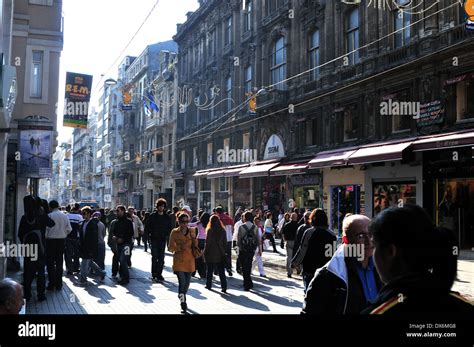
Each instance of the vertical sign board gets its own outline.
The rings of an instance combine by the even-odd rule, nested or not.
[[[87,128],[87,122],[91,92],[93,76],[76,73],[67,72],[66,79],[66,87],[64,107],[64,126],[78,128]]]
[[[51,158],[52,152],[52,143],[53,131],[41,130],[31,129],[33,130],[22,130],[20,133],[20,153],[21,157],[20,164],[20,171],[19,176],[29,178],[52,178],[52,172]]]

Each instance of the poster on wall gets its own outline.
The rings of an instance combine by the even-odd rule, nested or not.
[[[52,178],[52,165],[51,161],[52,149],[52,138],[53,134],[51,131],[37,130],[23,130],[20,134],[20,177],[27,178]]]
[[[406,204],[416,204],[416,183],[378,183],[373,185],[373,196],[374,200],[373,207],[373,215],[374,217],[378,214],[385,209],[393,207],[400,207]]]

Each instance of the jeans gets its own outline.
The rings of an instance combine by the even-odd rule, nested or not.
[[[286,264],[287,273],[290,277],[291,276],[293,272],[293,268],[291,267],[291,263],[293,256],[293,249],[295,241],[293,240],[289,240],[287,241],[286,242],[287,261]]]
[[[151,244],[152,262],[152,267],[151,269],[152,277],[155,278],[162,276],[162,272],[164,267],[165,252],[166,244],[166,239],[154,239]]]
[[[240,252],[239,256],[242,269],[242,273],[244,282],[244,289],[247,290],[253,288],[253,283],[251,277],[251,273],[252,263],[254,255],[253,251],[251,253],[240,251]]]
[[[212,287],[212,283],[214,267],[217,267],[220,279],[221,285],[221,289],[225,291],[226,289],[227,291],[227,281],[225,273],[225,268],[224,263],[207,263],[207,278],[206,287],[210,288]]]
[[[191,280],[191,273],[187,272],[175,272],[177,276],[179,284],[178,289],[178,294],[186,294],[189,288]]]
[[[65,258],[66,268],[68,272],[75,272],[79,271],[80,266],[79,253],[79,240],[75,239],[67,238],[65,240],[65,252],[64,256]]]
[[[106,272],[99,267],[93,259],[89,258],[83,258],[81,263],[80,270],[80,279],[83,281],[87,281],[87,278],[91,267],[94,272],[101,274],[101,276],[105,276]]]
[[[63,260],[65,245],[65,239],[46,239],[46,259],[48,275],[48,285],[53,286],[58,288],[62,287],[63,265]]]
[[[129,274],[128,263],[130,258],[131,252],[131,244],[123,243],[119,245],[117,245],[118,254],[117,254],[119,265],[119,271],[121,280],[129,280]]]

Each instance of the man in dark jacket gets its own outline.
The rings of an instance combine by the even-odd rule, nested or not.
[[[334,233],[328,229],[328,219],[326,214],[323,209],[318,208],[313,211],[309,218],[312,227],[306,229],[301,239],[299,248],[296,251],[292,261],[292,266],[297,268],[302,266],[302,272],[305,294],[307,290],[310,282],[312,280],[317,269],[325,265],[331,258],[334,252],[327,252],[328,246],[329,244],[333,250],[337,249],[336,244],[337,239]],[[306,226],[306,225],[300,227],[300,229]]]
[[[80,271],[80,282],[84,284],[87,283],[87,278],[92,266],[92,270],[100,274],[101,281],[104,281],[106,272],[98,266],[93,259],[97,258],[99,250],[98,219],[92,217],[92,211],[91,207],[87,206],[81,209],[81,212],[84,219],[80,231],[80,251],[82,259]]]
[[[381,287],[381,283],[375,268],[372,255],[374,246],[368,230],[369,218],[361,215],[351,215],[343,220],[343,239],[344,243],[336,252],[328,263],[317,271],[307,290],[302,313],[324,315],[349,314],[358,314],[376,300],[377,294]],[[327,251],[331,251],[333,246],[327,245]]]
[[[37,287],[38,301],[43,301],[46,299],[45,292],[45,266],[46,262],[45,239],[46,227],[51,227],[55,226],[55,222],[46,214],[41,206],[42,202],[40,198],[31,196],[25,196],[23,200],[25,213],[20,220],[18,235],[20,242],[26,245],[29,245],[31,250],[36,250],[34,255],[32,254],[24,257],[24,296],[27,301],[31,298],[31,285],[36,274],[37,277]]]
[[[166,245],[168,241],[170,233],[173,228],[172,217],[165,213],[167,203],[165,199],[161,198],[156,201],[156,207],[157,211],[151,214],[146,223],[145,228],[145,232],[151,241],[152,263],[151,273],[154,281],[164,281],[162,274],[164,263]]]
[[[133,242],[134,228],[133,222],[128,218],[127,218],[125,206],[119,205],[116,210],[117,219],[113,221],[110,227],[110,232],[112,236],[113,243],[116,244],[116,255],[118,260],[119,266],[120,279],[119,284],[124,285],[129,284],[129,276],[128,261],[131,251],[131,247]]]
[[[282,232],[282,236],[284,241],[286,245],[287,260],[286,265],[288,278],[292,278],[293,269],[291,266],[291,261],[293,257],[293,249],[296,237],[296,234],[299,226],[298,223],[298,213],[292,213],[290,218],[291,218],[290,222],[286,223],[283,227]]]

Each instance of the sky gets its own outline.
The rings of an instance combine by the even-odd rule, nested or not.
[[[108,78],[117,78],[117,68],[125,55],[138,56],[147,45],[171,39],[176,32],[176,24],[185,22],[187,12],[196,10],[198,6],[198,0],[160,0],[149,19],[136,37],[114,66],[107,74],[106,73],[130,40],[155,4],[156,0],[63,0],[64,31],[64,45],[61,58],[58,106],[58,120],[59,144],[72,136],[72,128],[62,127],[66,71],[93,75],[92,94],[91,102],[98,98],[100,88],[97,84],[104,73],[105,75],[103,81]]]

